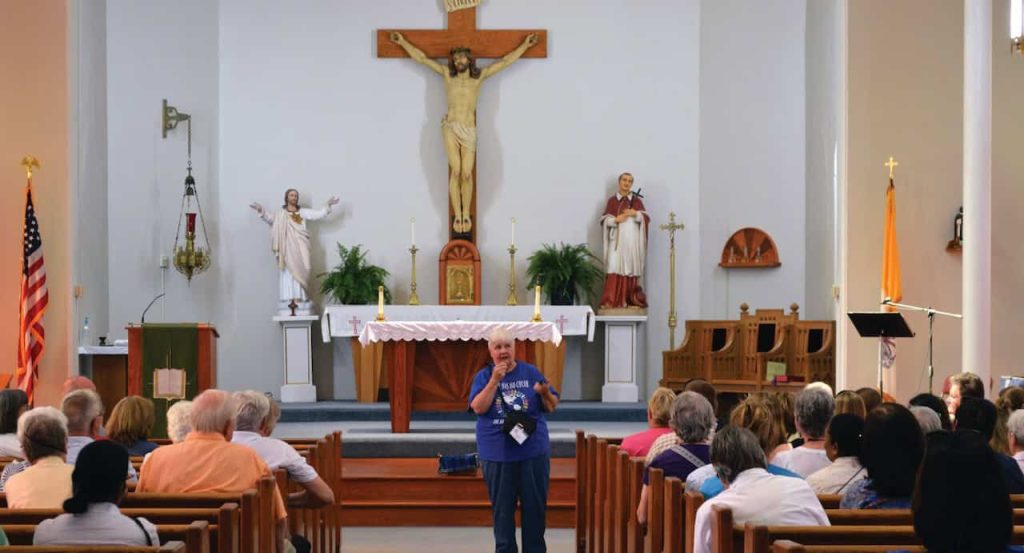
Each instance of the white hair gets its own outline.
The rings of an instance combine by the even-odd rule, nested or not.
[[[166,412],[168,437],[171,439],[172,443],[178,443],[184,440],[186,436],[191,430],[191,423],[192,401],[186,400],[180,400],[171,405]]]
[[[71,392],[62,398],[61,411],[65,416],[67,428],[70,433],[88,432],[92,421],[103,414],[103,406],[101,398],[95,391],[86,389],[79,389]]]
[[[831,386],[824,382],[820,381],[816,381],[808,384],[804,387],[803,391],[809,391],[807,390],[817,389],[828,393],[828,395],[834,397],[835,395]]]
[[[498,327],[491,332],[488,337],[488,345],[496,343],[502,343],[506,342],[510,343],[514,343],[514,338],[511,333],[511,332],[504,328]]]
[[[194,398],[190,420],[193,430],[199,432],[223,432],[226,426],[235,420],[236,414],[234,398],[227,392],[215,389],[208,389]]]
[[[1007,421],[1007,427],[1009,434],[1014,436],[1017,446],[1024,449],[1024,409],[1019,409],[1012,412]]]
[[[932,432],[938,431],[942,429],[939,415],[931,408],[924,406],[911,406],[909,409],[917,420],[921,428],[922,432],[926,436]]]
[[[237,430],[254,432],[258,432],[263,422],[270,413],[270,402],[265,394],[251,390],[247,390],[233,393],[233,397],[237,404],[236,415],[237,413],[236,426]]]
[[[17,438],[30,462],[40,458],[66,452],[67,428],[68,418],[54,407],[38,407],[24,412],[17,422]]]

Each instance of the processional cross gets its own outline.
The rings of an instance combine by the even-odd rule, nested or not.
[[[476,229],[475,222],[476,208],[475,180],[476,142],[475,110],[480,81],[508,66],[520,57],[547,58],[547,30],[478,30],[476,19],[476,6],[459,9],[449,8],[447,30],[390,29],[377,31],[377,56],[381,58],[411,57],[444,76],[448,98],[448,114],[442,122],[449,167],[449,239],[464,239],[475,243]],[[478,72],[478,76],[466,81],[462,71],[472,72],[474,58],[503,58]],[[435,59],[448,59],[448,65],[438,64]],[[468,60],[468,68],[462,66],[460,60]]]

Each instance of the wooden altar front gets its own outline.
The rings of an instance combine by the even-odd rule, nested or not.
[[[438,340],[411,333],[400,336],[373,336],[373,327],[388,323],[371,323],[359,339],[365,343],[383,343],[383,357],[387,359],[390,409],[392,433],[409,433],[412,411],[464,411],[468,409],[470,388],[476,373],[490,361],[486,340],[480,338],[499,326],[507,328],[515,338],[515,359],[537,366],[555,389],[560,391],[562,376],[561,365],[544,367],[543,352],[554,352],[564,358],[564,345],[554,323],[471,323],[459,322],[450,339]],[[454,323],[416,323],[421,328],[433,325],[447,329]],[[474,327],[488,329],[466,333],[462,329]]]

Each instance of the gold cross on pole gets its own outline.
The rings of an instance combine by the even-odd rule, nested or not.
[[[670,302],[670,306],[668,320],[668,324],[670,331],[670,350],[674,350],[675,330],[677,323],[677,319],[675,305],[675,247],[674,240],[676,231],[685,229],[685,224],[675,222],[676,216],[674,212],[670,212],[669,219],[669,223],[660,225],[660,229],[669,231],[670,243]]]
[[[888,161],[883,165],[889,168],[889,178],[892,179],[894,178],[894,169],[900,164],[891,156],[889,156]]]
[[[33,167],[37,168],[41,167],[38,159],[30,155],[26,155],[28,156],[23,157],[20,163],[25,169],[26,173],[28,179],[31,179],[33,172]]]

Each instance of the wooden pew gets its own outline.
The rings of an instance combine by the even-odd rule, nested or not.
[[[627,467],[627,473],[630,501],[628,508],[628,518],[626,532],[626,551],[631,553],[644,551],[644,532],[637,519],[636,514],[638,508],[643,485],[643,471],[645,467],[644,460],[640,458],[630,458]]]
[[[22,545],[1,547],[0,551],[7,553],[182,553],[186,552],[185,544],[179,541],[171,541],[161,546],[147,547],[125,546],[69,546],[65,545],[47,546],[40,546]]]
[[[586,439],[586,496],[585,523],[585,541],[583,553],[596,553],[597,519],[596,515],[597,503],[597,464],[598,438],[593,435],[588,435]]]
[[[664,493],[657,492],[664,489],[664,470],[651,467],[648,474],[648,503],[647,530],[644,543],[644,553],[662,553],[664,545]]]
[[[575,490],[576,506],[574,515],[575,519],[575,541],[577,553],[584,553],[586,548],[587,510],[589,506],[587,493],[587,441],[583,430],[576,429],[575,434],[575,454],[576,476]]]
[[[863,545],[847,546],[806,546],[787,540],[777,540],[772,546],[772,553],[888,553],[893,549],[888,546],[867,546]],[[901,546],[899,550],[911,553],[924,552],[927,550],[922,546]]]
[[[161,539],[184,544],[183,553],[210,553],[211,534],[218,530],[205,521],[196,521],[186,525],[156,525],[158,534]],[[36,524],[15,524],[13,525],[4,525],[3,529],[11,545],[30,546],[36,529]],[[7,551],[7,548],[0,547],[0,551]]]
[[[675,477],[664,478],[663,491],[663,508],[664,512],[663,521],[664,536],[663,541],[663,553],[683,553],[685,541],[685,506],[683,496],[686,483]]]

